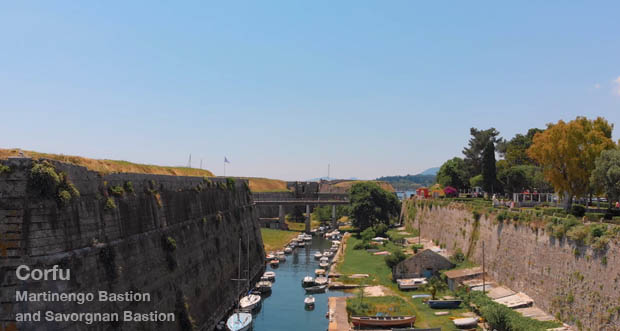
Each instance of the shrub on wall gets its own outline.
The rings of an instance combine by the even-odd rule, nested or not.
[[[47,161],[35,162],[30,171],[28,184],[31,190],[44,197],[55,199],[59,207],[63,207],[69,204],[73,198],[78,198],[80,194],[76,187],[68,178],[66,174],[62,172],[58,173],[53,165]]]
[[[571,208],[571,214],[574,216],[578,217],[582,217],[584,216],[586,211],[586,207],[582,205],[578,204],[573,204]]]
[[[108,211],[113,210],[117,208],[116,204],[113,198],[109,197],[108,197],[105,204],[104,209]]]
[[[7,173],[10,173],[11,171],[10,167],[2,164],[0,164],[0,175]]]
[[[112,186],[108,188],[108,192],[112,195],[114,196],[121,197],[124,195],[125,191],[123,187],[119,185],[115,185],[117,186]]]

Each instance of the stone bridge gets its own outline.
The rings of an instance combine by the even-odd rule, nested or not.
[[[253,193],[253,200],[255,205],[260,206],[279,206],[279,211],[278,215],[280,223],[284,223],[285,219],[284,206],[306,206],[305,230],[307,234],[311,231],[310,222],[310,206],[328,205],[332,205],[332,227],[336,227],[336,205],[346,205],[350,204],[349,195],[345,193],[321,193],[307,194],[302,196],[286,195],[282,195],[270,193]]]

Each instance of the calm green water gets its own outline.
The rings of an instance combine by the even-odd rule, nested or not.
[[[267,270],[276,272],[276,280],[272,288],[272,294],[263,300],[262,308],[254,318],[254,331],[278,331],[282,330],[309,331],[318,331],[327,330],[328,320],[325,316],[328,309],[328,296],[344,296],[349,294],[341,291],[328,291],[323,294],[312,294],[316,299],[314,310],[306,311],[304,305],[305,292],[301,285],[302,279],[308,275],[315,277],[314,270],[319,268],[319,261],[313,258],[313,254],[318,250],[323,250],[331,247],[331,241],[318,236],[314,236],[310,246],[295,249],[293,254],[287,255],[287,260],[275,269],[268,266]]]

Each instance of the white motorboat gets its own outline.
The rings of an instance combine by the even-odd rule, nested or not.
[[[327,263],[329,262],[329,258],[325,256],[324,256],[320,258],[320,262],[327,262]]]
[[[318,276],[325,275],[326,273],[327,272],[323,269],[315,269],[315,275]]]
[[[298,243],[298,247],[304,247],[305,245],[304,241],[302,241]]]
[[[287,247],[284,249],[284,253],[287,254],[291,254],[293,250],[291,247]]]
[[[268,262],[276,258],[277,257],[273,254],[267,254],[266,257],[266,259]]]
[[[315,284],[318,285],[324,285],[328,283],[328,278],[324,276],[320,276],[315,279]]]
[[[280,251],[276,253],[276,257],[280,262],[284,262],[286,261],[286,257],[284,252],[282,251]]]
[[[330,249],[331,252],[335,252],[338,251],[338,246],[332,246]]]
[[[250,294],[240,299],[239,306],[242,310],[250,310],[250,311],[255,309],[258,308],[261,302],[261,296],[259,295],[254,294]]]
[[[229,331],[246,331],[251,329],[252,323],[252,317],[251,313],[241,312],[234,312],[228,319],[226,325]]]
[[[264,273],[262,278],[266,278],[267,280],[271,281],[275,280],[276,274],[276,273],[272,271],[268,271]]]
[[[311,308],[309,307],[314,307],[315,301],[315,299],[311,294],[304,299],[304,303],[306,307]]]
[[[335,254],[334,253],[330,251],[327,251],[323,253],[323,256],[326,257],[331,257]]]
[[[281,262],[277,259],[273,259],[270,261],[270,265],[274,268],[278,267],[279,266],[279,262]]]
[[[329,267],[329,263],[327,262],[321,262],[319,265],[321,268],[326,269]]]
[[[457,328],[473,328],[477,326],[478,319],[473,317],[468,317],[470,318],[458,318],[453,320],[453,322]]]
[[[312,240],[312,236],[310,235],[305,235],[304,237],[304,241],[310,241]]]
[[[307,287],[316,285],[315,284],[314,279],[310,276],[306,276],[302,281],[302,287]]]
[[[319,252],[317,252],[314,254],[314,258],[317,259],[319,259],[324,255]]]
[[[272,283],[269,281],[260,281],[256,284],[255,289],[262,293],[267,293],[271,291],[272,289]]]

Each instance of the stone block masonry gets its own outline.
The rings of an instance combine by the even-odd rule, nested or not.
[[[237,284],[230,279],[237,278],[240,240],[242,278],[258,279],[264,270],[264,252],[261,235],[247,182],[239,179],[187,177],[138,174],[117,174],[101,175],[82,167],[49,160],[58,173],[64,173],[81,194],[62,204],[55,195],[43,196],[35,190],[29,176],[34,161],[29,159],[0,160],[11,171],[0,174],[0,321],[4,328],[13,324],[18,313],[52,310],[63,313],[110,312],[121,313],[126,310],[144,314],[154,311],[174,314],[175,322],[101,322],[88,325],[82,322],[17,322],[18,330],[191,330],[212,330],[234,304],[235,298],[244,291],[245,281],[237,291]],[[103,291],[114,293],[150,293],[150,302],[128,301],[95,301],[82,304],[71,302],[15,302],[15,291],[78,293],[97,293]],[[56,265],[71,270],[70,281],[18,280],[14,271],[20,265],[43,269]]]
[[[458,248],[478,265],[482,265],[482,242],[485,241],[485,254],[487,271],[494,280],[516,291],[522,291],[532,298],[539,307],[557,317],[564,322],[588,330],[620,330],[620,246],[617,239],[611,240],[604,251],[597,251],[587,246],[577,244],[565,238],[559,240],[535,225],[536,221],[530,224],[508,221],[499,222],[494,214],[482,211],[479,220],[475,220],[471,211],[461,204],[453,203],[446,206],[439,206],[435,204],[430,208],[419,205],[413,210],[410,205],[416,203],[410,199],[403,203],[403,212],[406,222],[415,228],[420,226],[422,236],[444,245],[452,253]]]

